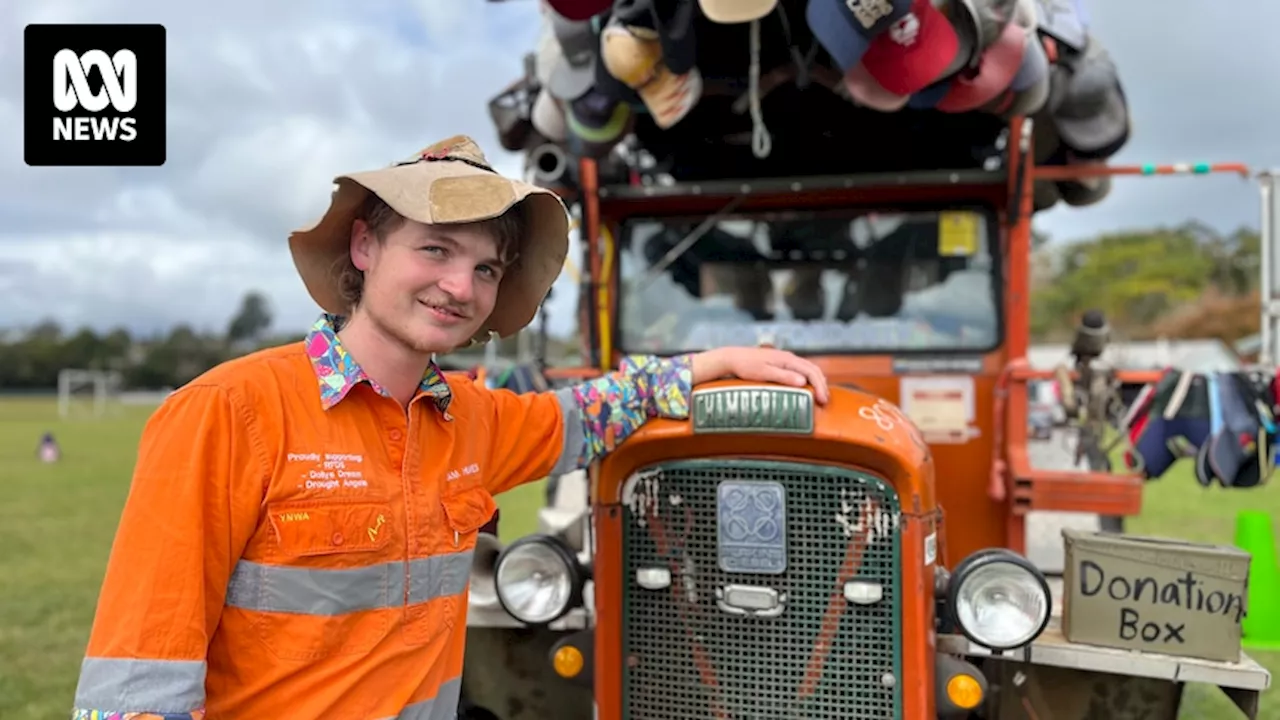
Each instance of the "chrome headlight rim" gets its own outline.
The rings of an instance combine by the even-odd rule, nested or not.
[[[494,564],[494,585],[498,603],[509,616],[528,627],[540,627],[548,625],[563,617],[582,602],[585,573],[573,551],[559,537],[542,534],[535,534],[520,538],[503,548]],[[544,619],[528,619],[523,617],[508,604],[508,600],[503,590],[502,573],[505,562],[516,553],[532,545],[548,549],[563,566],[570,586],[570,592],[562,606],[557,612]]]
[[[962,635],[975,644],[988,649],[1001,652],[1011,650],[1031,644],[1043,634],[1053,616],[1053,596],[1046,577],[1042,571],[1025,557],[1006,548],[990,548],[974,552],[957,565],[951,573],[947,596],[947,608],[954,626]],[[1035,582],[1045,599],[1045,611],[1038,625],[1026,640],[1011,644],[994,644],[988,639],[978,637],[960,620],[958,604],[959,593],[965,582],[976,571],[994,564],[1008,564],[1025,571]]]

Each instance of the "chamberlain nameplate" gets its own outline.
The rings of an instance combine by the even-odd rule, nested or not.
[[[771,386],[736,386],[695,390],[692,394],[692,428],[695,433],[770,433],[809,434],[814,431],[814,402],[812,394],[808,390]]]

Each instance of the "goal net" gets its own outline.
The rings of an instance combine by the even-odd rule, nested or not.
[[[118,371],[75,369],[64,369],[59,372],[58,387],[58,403],[60,416],[64,418],[76,416],[100,417],[106,415],[114,409],[118,403],[121,384],[121,375]]]

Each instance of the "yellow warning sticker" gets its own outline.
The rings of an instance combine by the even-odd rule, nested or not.
[[[939,220],[938,252],[942,257],[970,257],[977,253],[979,242],[979,218],[976,213],[965,211],[940,212]]]

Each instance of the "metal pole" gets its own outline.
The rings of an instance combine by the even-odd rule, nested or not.
[[[1260,263],[1261,267],[1260,290],[1261,303],[1259,362],[1264,368],[1274,366],[1277,356],[1273,304],[1275,300],[1275,293],[1273,285],[1275,276],[1273,265],[1276,255],[1273,220],[1274,216],[1274,175],[1270,172],[1265,172],[1260,175],[1260,194],[1261,204],[1260,227]]]

